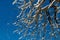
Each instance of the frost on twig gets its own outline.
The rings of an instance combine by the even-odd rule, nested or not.
[[[30,39],[33,39],[33,37],[35,37],[36,40],[36,37],[35,36],[39,36],[39,39],[41,39],[41,40],[45,40],[46,37],[45,37],[46,33],[48,30],[46,28],[49,24],[51,32],[49,32],[49,35],[50,35],[50,40],[52,36],[56,38],[58,38],[56,37],[56,31],[58,31],[57,28],[60,28],[59,24],[60,25],[59,21],[60,22],[60,18],[57,17],[57,15],[59,15],[60,14],[60,6],[57,6],[59,2],[60,3],[60,1],[59,0],[51,0],[49,1],[49,4],[43,7],[41,6],[44,5],[44,4],[46,0],[37,0],[37,2],[36,3],[34,3],[35,2],[35,0],[28,0],[28,3],[27,0],[16,0],[12,4],[14,5],[14,4],[19,4],[18,9],[20,9],[20,12],[19,15],[17,17],[18,20],[16,22],[12,24],[15,24],[16,26],[22,27],[20,28],[21,29],[19,33],[19,29],[13,32],[16,32],[20,34],[21,33],[21,35],[24,35],[19,38],[19,39],[22,39],[24,37],[28,36],[28,35],[33,36],[33,37],[29,37]],[[54,9],[52,11],[50,10],[52,8]],[[54,5],[55,2],[57,5]],[[54,14],[51,16],[51,13]],[[52,12],[54,10],[54,12]],[[56,31],[54,31],[56,29]],[[42,36],[41,34],[43,34]],[[43,33],[42,33],[43,30]],[[26,40],[27,40],[27,37]],[[36,33],[38,33],[36,34]],[[39,34],[37,35],[37,34]],[[40,37],[42,37],[40,38]],[[51,13],[50,13],[51,12]],[[21,28],[22,28],[22,29]],[[25,31],[24,30],[25,30]],[[24,31],[24,32],[23,32]],[[34,36],[33,35],[34,35]]]

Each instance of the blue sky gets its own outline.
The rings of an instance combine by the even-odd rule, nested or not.
[[[13,32],[17,27],[11,24],[15,21],[16,21],[16,16],[17,16],[19,11],[15,5],[12,5],[12,2],[15,0],[0,0],[0,40],[17,40],[19,36],[18,34],[14,34]],[[45,1],[48,2],[44,4],[44,6],[48,4],[49,4],[48,0]]]
[[[17,11],[19,11],[15,8],[16,7],[12,5],[12,2],[15,0],[0,0],[0,40],[17,40],[17,35],[13,34],[13,30],[16,28],[12,25],[9,24],[13,24],[12,23],[16,18],[17,14],[18,16]]]

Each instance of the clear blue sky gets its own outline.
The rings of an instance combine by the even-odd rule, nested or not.
[[[12,5],[12,2],[15,0],[0,0],[0,40],[17,40],[17,38],[18,38],[16,34],[13,34],[13,30],[16,29],[12,24],[12,23],[16,18],[17,14],[18,15],[17,11],[19,11],[15,8],[16,7]],[[8,24],[9,23],[11,24]]]
[[[15,7],[17,6],[12,5],[12,2],[15,0],[0,0],[0,40],[17,40],[19,36],[17,35],[19,34],[14,34],[13,31],[18,27],[14,27],[14,25],[12,25],[12,21],[13,23],[16,19],[17,14],[18,16],[18,12],[19,10]],[[45,2],[48,2],[43,5],[45,5],[49,3],[48,0]]]

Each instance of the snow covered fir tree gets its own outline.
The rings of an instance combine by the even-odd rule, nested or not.
[[[19,10],[19,15],[17,15],[17,21],[16,21],[12,24],[16,26],[19,28],[15,30],[12,32],[19,34],[20,35],[19,40],[59,40],[58,37],[60,37],[60,0],[14,0],[12,4],[16,6],[17,6],[17,7]]]

